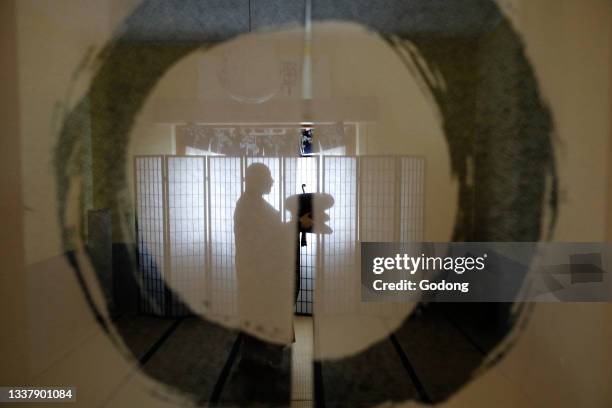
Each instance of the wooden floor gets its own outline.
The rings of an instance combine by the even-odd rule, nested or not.
[[[474,371],[482,362],[486,352],[455,323],[442,313],[434,311],[426,314],[416,314],[394,333],[360,354],[340,360],[313,362],[313,338],[312,317],[295,317],[296,343],[279,351],[279,364],[272,369],[245,368],[243,363],[244,335],[194,317],[169,319],[146,316],[123,316],[116,321],[117,328],[144,372],[149,376],[187,395],[198,404],[205,406],[276,406],[308,407],[313,406],[339,407],[344,406],[373,406],[388,401],[401,401],[414,400],[430,403],[443,401],[469,381]]]

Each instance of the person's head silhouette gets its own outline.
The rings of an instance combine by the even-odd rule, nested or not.
[[[274,182],[269,169],[264,163],[254,163],[247,167],[245,177],[245,188],[246,192],[260,195],[269,194]]]

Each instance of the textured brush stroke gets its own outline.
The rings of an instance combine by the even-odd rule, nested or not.
[[[450,154],[452,172],[459,182],[458,211],[453,238],[459,241],[538,241],[552,232],[557,210],[557,182],[553,150],[553,120],[539,90],[533,68],[527,59],[521,38],[493,1],[485,0],[447,1],[433,0],[338,0],[313,2],[313,18],[317,21],[339,20],[361,24],[380,34],[420,79],[439,112]],[[94,208],[111,208],[116,242],[128,242],[132,238],[122,236],[120,226],[129,223],[127,215],[131,206],[125,195],[127,183],[125,168],[130,133],[137,115],[155,85],[169,68],[195,50],[209,47],[248,31],[248,0],[149,1],[142,2],[125,21],[97,58],[98,68],[88,92],[65,117],[54,154],[60,222],[65,250],[70,252],[79,233],[83,239],[84,231],[71,231],[66,222],[67,197],[70,188],[87,189],[89,185],[75,185],[91,161],[93,191],[82,192],[81,205],[86,193],[92,195]],[[492,320],[498,326],[493,337],[480,344],[483,363],[499,360],[504,354],[490,355],[494,349],[509,350],[509,337],[522,314],[513,313],[511,304],[501,304],[493,311],[486,305],[473,304],[441,311],[447,313],[458,310]],[[278,27],[303,22],[302,1],[253,0],[252,27]],[[470,369],[457,384],[463,384],[472,379],[475,371]],[[104,326],[100,311],[90,302],[91,309]],[[368,403],[383,403],[384,396]],[[91,136],[91,158],[89,151],[88,132]],[[425,307],[421,319],[431,312]],[[82,279],[80,269],[75,265],[76,274]],[[405,394],[406,399],[416,396]]]

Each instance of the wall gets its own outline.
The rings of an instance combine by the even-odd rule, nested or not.
[[[81,98],[88,86],[93,73],[90,65],[96,53],[110,36],[118,21],[124,17],[132,6],[127,2],[72,1],[48,2],[32,1],[17,1],[13,25],[17,43],[16,65],[18,74],[19,105],[14,114],[19,121],[20,154],[12,157],[21,174],[20,205],[24,210],[23,243],[25,273],[14,276],[15,290],[20,296],[23,306],[15,309],[15,314],[23,310],[21,323],[28,336],[21,344],[28,350],[19,356],[28,373],[31,383],[59,383],[64,374],[64,382],[69,383],[78,369],[88,373],[87,360],[71,362],[67,369],[64,362],[76,357],[80,348],[87,342],[97,341],[100,346],[98,352],[104,354],[104,349],[116,356],[116,351],[100,330],[86,304],[81,288],[73,270],[63,256],[58,219],[54,168],[52,164],[58,129],[65,113]],[[118,357],[106,359],[117,369]],[[25,290],[19,291],[20,279],[24,279]],[[83,384],[90,384],[91,377],[83,376]],[[17,243],[20,236],[15,233]]]
[[[57,223],[57,205],[52,154],[62,118],[81,97],[86,90],[93,73],[89,61],[109,37],[117,22],[130,8],[129,3],[121,2],[78,1],[44,2],[32,0],[19,2],[17,6],[18,53],[20,105],[20,120],[22,139],[21,163],[23,175],[23,202],[28,209],[25,220],[26,263],[31,264],[48,259],[62,252],[59,230]]]
[[[521,3],[517,23],[524,32],[527,51],[534,65],[541,88],[554,114],[558,141],[557,146],[558,168],[561,185],[561,200],[559,218],[552,241],[601,241],[606,239],[606,220],[609,216],[610,204],[607,196],[611,180],[608,169],[612,158],[610,154],[610,51],[611,3],[605,0],[597,0],[588,2],[539,0]],[[610,323],[612,319],[612,304],[537,304],[528,327],[521,336],[516,347],[500,365],[500,370],[521,388],[527,397],[536,406],[610,406],[612,397],[607,384],[612,376],[612,359]]]
[[[378,35],[354,24],[325,23],[315,24],[312,49],[314,64],[325,63],[326,70],[315,69],[313,74],[314,92],[314,115],[338,121],[347,120],[340,112],[356,112],[348,119],[360,122],[361,153],[372,155],[408,155],[425,156],[427,164],[427,184],[436,188],[426,188],[425,239],[433,241],[446,241],[450,239],[455,216],[456,186],[451,177],[448,151],[440,125],[436,108],[398,57]],[[236,39],[229,43],[220,45],[211,50],[197,52],[181,60],[168,71],[156,86],[141,113],[132,134],[131,154],[172,154],[170,127],[159,123],[158,107],[172,104],[177,100],[186,107],[192,109],[204,101],[210,104],[227,104],[232,100],[220,85],[216,70],[226,50],[250,46],[272,49],[274,59],[300,58],[303,42],[302,33],[296,28],[273,33],[254,34]],[[281,105],[270,114],[260,114],[260,122],[273,122],[293,117],[293,111],[288,108],[284,116]],[[372,101],[376,112],[367,116],[359,110],[359,103],[364,100]],[[320,109],[317,104],[329,101],[338,109],[337,115]],[[299,101],[299,93],[293,98],[273,98],[271,102],[293,103]],[[203,110],[200,121],[216,122],[215,116]],[[235,115],[237,123],[242,121],[238,110]],[[203,81],[209,86],[204,89],[199,86]],[[131,164],[127,163],[127,171],[131,173]],[[183,122],[182,118],[177,116],[176,121]]]
[[[608,152],[608,190],[607,205],[608,203],[607,212],[608,217],[607,220],[607,235],[606,237],[607,241],[612,241],[612,51],[609,54],[608,66],[609,74],[609,100],[611,101],[609,105],[609,129]],[[612,30],[609,30],[609,41],[612,45]]]
[[[21,145],[19,119],[19,95],[18,88],[19,68],[17,64],[16,5],[13,0],[0,2],[0,62],[0,81],[3,85],[3,90],[0,94],[0,121],[3,125],[3,135],[0,139],[0,214],[3,218],[3,226],[0,230],[0,258],[2,266],[0,270],[0,320],[3,325],[3,334],[0,338],[0,350],[11,350],[11,353],[3,353],[4,362],[0,371],[0,383],[5,384],[14,383],[25,383],[28,375],[28,364],[23,364],[29,350],[27,346],[26,305],[23,296],[25,292],[23,215],[24,210],[21,198],[22,179],[20,161],[20,153]]]

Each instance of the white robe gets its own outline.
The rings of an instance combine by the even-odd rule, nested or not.
[[[234,215],[234,228],[236,247],[237,295],[238,305],[239,325],[242,330],[260,339],[287,345],[293,341],[293,314],[295,267],[295,248],[297,233],[295,224],[282,222],[280,213],[269,204],[261,195],[245,192],[238,201]]]

